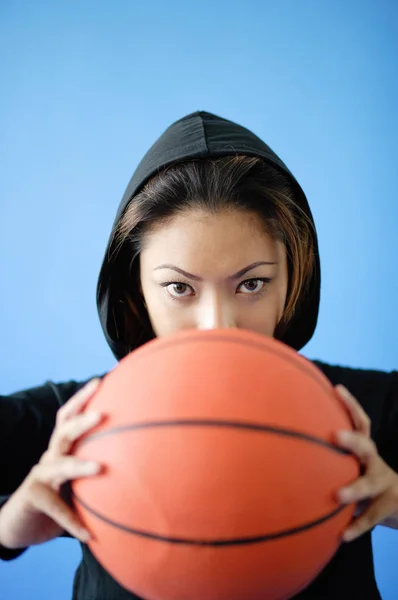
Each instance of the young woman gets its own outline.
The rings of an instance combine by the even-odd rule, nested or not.
[[[305,194],[285,165],[263,141],[241,126],[206,112],[193,113],[171,125],[146,154],[134,173],[119,207],[100,273],[97,294],[99,316],[108,343],[118,360],[154,337],[187,328],[243,328],[277,338],[298,351],[311,339],[316,325],[320,294],[320,268],[316,232]],[[68,455],[73,442],[97,423],[102,416],[84,412],[84,406],[98,384],[97,378],[84,387],[84,382],[53,383],[0,398],[0,492],[3,496],[0,514],[0,558],[9,561],[31,546],[65,534],[78,538],[82,544],[83,559],[76,574],[73,595],[74,600],[119,600],[137,598],[120,587],[99,565],[86,544],[89,538],[68,504],[66,483],[74,478],[95,475],[101,466],[82,462]],[[316,362],[339,391],[357,431],[345,437],[336,435],[336,443],[356,453],[363,465],[361,477],[347,489],[338,491],[340,503],[358,503],[357,514],[334,558],[310,586],[294,597],[302,599],[380,599],[374,576],[370,531],[377,523],[398,528],[398,373],[349,369]]]

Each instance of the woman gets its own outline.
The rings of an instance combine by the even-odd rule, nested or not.
[[[277,338],[298,351],[311,339],[316,325],[320,293],[320,269],[316,231],[306,197],[295,179],[275,153],[250,131],[217,116],[202,112],[191,114],[173,124],[152,147],[136,169],[120,205],[100,273],[97,294],[99,316],[108,343],[118,360],[152,338],[187,328],[240,327]],[[90,538],[68,505],[66,483],[73,478],[96,475],[101,465],[86,464],[67,455],[73,442],[100,421],[101,415],[81,412],[98,384],[97,378],[88,384],[73,382],[46,385],[1,399],[1,469],[0,555],[5,561],[16,557],[29,545],[40,543],[61,535],[72,535],[82,542],[83,559],[75,578],[73,599],[119,600],[137,597],[123,590],[98,564],[85,543]],[[374,578],[370,531],[377,523],[397,527],[398,512],[398,374],[335,367],[316,362],[338,390],[357,430],[352,435],[336,434],[336,442],[358,455],[363,467],[361,476],[349,489],[339,491],[340,503],[358,503],[357,517],[345,535],[341,547],[323,572],[295,598],[306,599],[380,598]]]

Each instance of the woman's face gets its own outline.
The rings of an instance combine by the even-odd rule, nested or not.
[[[276,326],[282,316],[287,293],[288,275],[285,247],[265,232],[263,224],[257,215],[238,211],[226,211],[215,215],[199,210],[189,210],[172,218],[170,222],[157,225],[146,236],[140,258],[141,287],[155,336],[161,337],[183,329],[244,328],[273,338]]]

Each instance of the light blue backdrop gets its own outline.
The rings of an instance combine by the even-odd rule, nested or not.
[[[345,365],[389,370],[398,367],[397,274],[398,238],[397,234],[398,52],[398,5],[395,1],[249,0],[156,1],[138,2],[133,0],[66,2],[3,0],[0,7],[0,59],[1,197],[0,232],[2,345],[0,350],[1,394],[52,380],[82,379],[107,370],[115,364],[100,329],[95,306],[95,282],[116,207],[136,164],[156,137],[175,119],[197,109],[215,112],[250,127],[282,156],[307,192],[318,226],[323,270],[322,304],[317,334],[304,351],[307,356]],[[33,549],[13,563],[0,564],[0,600],[70,600],[73,572],[81,554],[76,542],[59,540]],[[378,527],[373,536],[377,577],[384,600],[396,600],[398,587],[398,532]]]

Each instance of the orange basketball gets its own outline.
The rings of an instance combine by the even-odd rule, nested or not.
[[[352,517],[354,506],[339,506],[335,492],[359,476],[358,460],[333,444],[335,430],[352,428],[349,418],[329,381],[312,363],[281,343],[244,330],[184,331],[149,343],[126,357],[103,381],[88,408],[107,414],[103,422],[77,445],[74,455],[102,463],[105,469],[96,477],[76,480],[72,486],[76,510],[93,535],[90,548],[104,568],[125,588],[148,600],[285,600],[307,586],[332,558],[340,543],[340,536]]]

